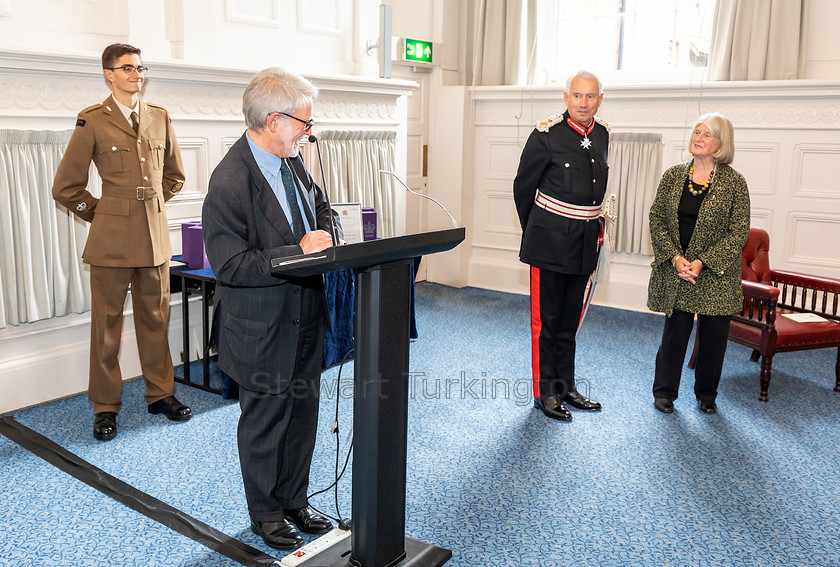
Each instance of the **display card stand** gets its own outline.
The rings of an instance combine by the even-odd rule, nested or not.
[[[350,268],[354,269],[356,288],[355,312],[354,454],[352,474],[352,530],[350,538],[318,554],[302,565],[333,567],[441,567],[452,557],[452,551],[405,537],[408,389],[410,301],[414,257],[450,250],[465,239],[465,227],[454,228],[332,247],[320,253],[272,259],[272,274],[281,277],[308,276]]]

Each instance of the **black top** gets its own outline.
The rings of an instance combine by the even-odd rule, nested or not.
[[[677,213],[679,226],[680,244],[683,251],[687,250],[696,225],[698,214],[703,201],[708,193],[708,189],[696,196],[689,191],[689,179],[686,178]]]

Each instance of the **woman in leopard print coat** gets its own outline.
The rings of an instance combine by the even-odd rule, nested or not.
[[[750,204],[747,184],[743,176],[729,165],[734,157],[733,129],[729,120],[717,113],[700,116],[693,129],[688,151],[694,156],[691,161],[673,166],[663,174],[649,215],[651,238],[654,254],[648,293],[648,308],[666,314],[661,346],[657,354],[653,389],[655,407],[665,413],[674,412],[673,401],[677,398],[682,368],[695,314],[698,316],[699,350],[695,374],[695,396],[703,413],[716,413],[715,400],[726,348],[730,315],[741,308],[741,253],[750,228]]]

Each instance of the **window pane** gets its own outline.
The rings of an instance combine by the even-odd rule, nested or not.
[[[652,72],[684,72],[707,65],[712,22],[714,14],[714,0],[605,0],[570,2],[555,0],[541,0],[539,4],[538,66],[549,82],[562,82],[570,74],[582,67],[600,73],[612,71],[629,74]]]

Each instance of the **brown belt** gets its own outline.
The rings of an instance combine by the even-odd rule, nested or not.
[[[135,199],[139,201],[143,201],[152,199],[162,194],[160,190],[152,186],[140,186],[136,187],[111,187],[107,189],[103,189],[103,194],[112,197],[131,199]]]

